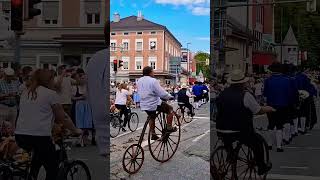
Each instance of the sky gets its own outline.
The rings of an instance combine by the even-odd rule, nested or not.
[[[210,48],[210,0],[110,0],[110,16],[111,22],[113,19],[113,14],[116,12],[120,14],[121,18],[127,17],[133,15],[137,15],[139,10],[141,11],[145,19],[149,20],[156,23],[166,26],[173,35],[179,40],[183,47],[187,47],[187,43],[192,43],[188,45],[190,50],[194,52],[202,51],[205,52],[209,52]]]

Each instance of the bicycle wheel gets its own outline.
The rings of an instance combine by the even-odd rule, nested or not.
[[[176,125],[177,131],[175,132],[169,133],[167,130],[166,120],[166,116],[162,113],[157,114],[157,118],[155,126],[155,134],[160,137],[157,141],[151,140],[152,133],[149,130],[148,137],[148,143],[150,152],[153,158],[157,161],[162,163],[167,161],[172,158],[175,153],[177,150],[180,140],[180,134],[181,136],[180,127],[180,123],[178,120],[178,125]]]
[[[193,119],[193,117],[191,113],[192,112],[186,112],[187,107],[186,109],[185,107],[185,110],[184,113],[185,111],[184,116],[184,120],[186,123],[190,123]],[[195,110],[193,107],[193,112],[195,112]],[[188,109],[187,111],[189,111]]]
[[[234,179],[232,163],[232,159],[228,153],[227,149],[223,146],[219,146],[218,148],[214,150],[210,158],[210,173],[214,180],[230,180]]]
[[[0,169],[0,180],[13,180],[13,173],[11,169],[7,166],[1,166]]]
[[[67,162],[63,168],[58,171],[60,171],[58,177],[59,180],[91,180],[91,175],[88,167],[83,161],[77,160],[73,160],[75,161]]]
[[[133,174],[138,172],[142,166],[144,159],[144,151],[142,147],[138,144],[133,144],[127,148],[123,156],[122,164],[125,171],[130,174]]]
[[[114,138],[120,133],[121,124],[120,123],[120,117],[118,116],[111,116],[110,121],[110,135],[113,139]]]
[[[133,132],[137,129],[139,122],[139,118],[137,113],[133,112],[131,113],[130,114],[130,120],[128,125],[131,132]]]
[[[238,153],[237,161],[234,168],[235,168],[235,173],[237,174],[236,179],[237,180],[265,180],[267,175],[268,174],[262,175],[263,176],[258,175],[257,165],[255,160],[254,157],[252,149],[244,145],[242,145]]]
[[[180,107],[176,110],[176,114],[181,117],[179,118],[181,119],[175,118],[174,119],[175,126],[176,125],[180,124],[181,125],[184,120],[184,115],[183,111]]]

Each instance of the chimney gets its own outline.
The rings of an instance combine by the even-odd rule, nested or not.
[[[143,16],[141,11],[138,11],[137,21],[139,21],[143,20]]]
[[[120,14],[118,13],[114,13],[114,22],[119,22],[120,20]]]

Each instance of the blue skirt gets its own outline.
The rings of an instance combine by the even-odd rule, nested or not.
[[[79,100],[81,101],[77,101],[76,104],[75,110],[76,110],[75,116],[76,122],[76,127],[82,129],[92,129],[93,127],[93,118],[91,108],[88,102],[84,100]]]
[[[138,94],[139,93],[134,93],[133,96],[134,103],[139,103],[140,102],[140,98]]]

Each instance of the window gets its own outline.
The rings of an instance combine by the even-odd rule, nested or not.
[[[127,32],[122,33],[125,35],[129,35],[129,33]]]
[[[143,57],[135,57],[135,70],[142,70],[143,62]]]
[[[115,41],[111,41],[110,44],[111,51],[116,51],[116,42]]]
[[[111,33],[112,37],[113,36],[117,34],[114,32]]]
[[[101,24],[101,2],[99,1],[87,0],[83,0],[83,7],[85,12],[83,14],[86,16],[82,19],[85,19],[87,25],[94,25]]]
[[[149,49],[152,50],[156,50],[157,48],[157,40],[155,39],[150,39],[149,42]]]
[[[47,25],[54,25],[58,24],[59,14],[59,1],[44,1],[42,4],[42,23],[46,24]]]
[[[136,41],[136,51],[142,51],[143,49],[143,40],[141,39],[137,40]]]
[[[155,33],[157,32],[153,31],[149,34],[157,34]]]
[[[100,24],[100,14],[97,14],[87,13],[87,24]]]
[[[110,59],[110,69],[111,71],[109,72],[113,71],[114,66],[113,62],[115,59],[115,57],[111,56]]]
[[[137,32],[137,35],[142,35],[142,32]]]
[[[157,57],[149,57],[149,66],[153,68],[155,71],[156,69]]]
[[[129,62],[130,58],[128,57],[122,57],[123,65],[122,69],[125,70],[129,70]]]
[[[129,41],[127,40],[125,40],[121,43],[123,43],[123,45],[122,48],[123,46],[123,51],[128,51],[129,49]]]

